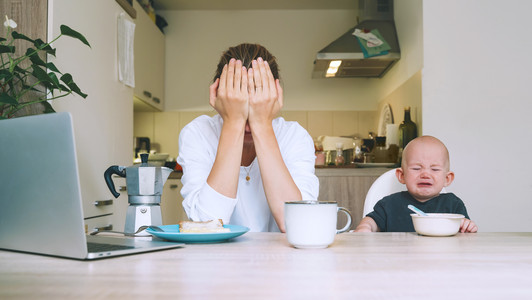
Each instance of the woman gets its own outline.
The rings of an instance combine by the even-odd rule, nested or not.
[[[283,105],[283,91],[280,84],[276,59],[266,48],[257,44],[242,44],[228,49],[220,59],[213,83],[210,87],[210,104],[219,114],[213,117],[200,116],[182,129],[179,140],[180,153],[177,162],[183,167],[182,188],[181,192],[184,198],[183,205],[189,218],[195,221],[222,219],[224,223],[246,226],[252,231],[285,231],[284,218],[284,202],[317,199],[319,186],[318,180],[314,173],[315,154],[313,141],[309,134],[297,122],[288,122],[281,118],[275,118]]]

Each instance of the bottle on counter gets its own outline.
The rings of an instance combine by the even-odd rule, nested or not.
[[[376,140],[376,146],[373,152],[374,156],[374,159],[376,163],[384,163],[388,162],[388,150],[386,146],[386,137],[384,136],[377,136],[375,140]]]
[[[411,120],[410,107],[406,107],[405,109],[404,116],[404,120],[399,126],[398,132],[399,138],[399,147],[403,149],[404,149],[409,142],[414,139],[418,136],[417,129],[417,125]]]
[[[345,159],[343,155],[343,143],[336,143],[336,150],[335,165],[337,166],[344,165],[345,163]]]

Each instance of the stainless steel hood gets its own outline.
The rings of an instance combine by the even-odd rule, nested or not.
[[[400,58],[400,51],[395,24],[393,18],[393,0],[360,0],[359,15],[361,22],[357,25],[335,40],[317,53],[313,71],[312,78],[350,78],[354,77],[373,78],[381,78]],[[364,58],[364,55],[356,37],[352,34],[356,29],[378,29],[383,39],[389,44],[390,48],[388,54]],[[332,61],[341,61],[338,71],[334,74],[326,74]]]

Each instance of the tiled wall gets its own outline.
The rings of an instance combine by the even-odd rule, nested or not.
[[[282,111],[281,116],[289,121],[296,121],[307,130],[312,137],[315,138],[321,135],[344,136],[351,136],[356,135],[360,137],[366,137],[370,131],[376,131],[376,126],[378,115],[376,111]],[[149,137],[151,141],[153,149],[161,153],[169,153],[171,157],[175,158],[178,154],[178,139],[180,130],[187,124],[197,117],[204,114],[211,115],[216,115],[215,111],[190,112],[186,111],[178,112],[136,112],[134,115],[134,137]]]

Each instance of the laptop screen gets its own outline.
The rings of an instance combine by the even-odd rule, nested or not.
[[[83,224],[83,215],[72,120],[69,113],[64,112],[26,117],[0,121],[0,174],[1,205],[0,214],[0,248],[64,256],[86,256],[86,242]],[[79,252],[84,248],[85,254]]]

